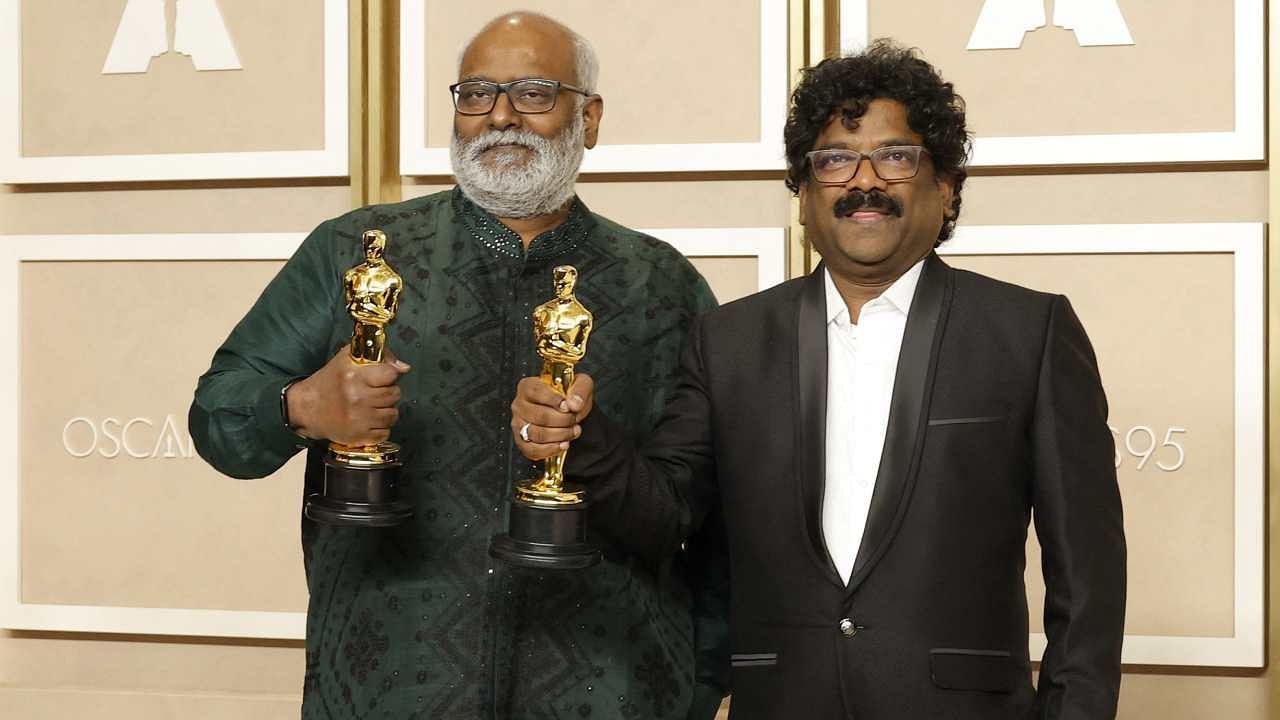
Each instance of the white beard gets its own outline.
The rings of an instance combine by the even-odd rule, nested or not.
[[[575,112],[573,120],[556,138],[549,140],[529,130],[489,130],[469,141],[462,140],[455,131],[450,146],[451,163],[457,184],[470,200],[497,217],[526,218],[553,213],[561,209],[574,195],[574,187],[584,152],[585,120],[580,112]],[[496,145],[516,145],[529,149],[528,153],[512,150],[493,150],[483,162],[480,155]]]

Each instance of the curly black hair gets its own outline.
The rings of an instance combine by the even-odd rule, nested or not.
[[[828,58],[811,68],[805,68],[792,96],[792,102],[784,133],[788,170],[785,184],[795,194],[810,175],[806,153],[812,150],[818,136],[836,114],[840,114],[847,126],[853,127],[874,99],[892,99],[906,107],[909,127],[923,137],[923,144],[933,161],[936,173],[951,178],[954,188],[954,199],[950,213],[943,223],[936,246],[952,236],[961,206],[961,192],[967,173],[965,166],[972,144],[966,128],[964,99],[955,92],[952,84],[943,80],[935,68],[918,56],[915,49],[901,47],[889,39],[878,39],[856,55]]]

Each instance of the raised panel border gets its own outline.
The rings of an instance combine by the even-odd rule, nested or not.
[[[1002,166],[1100,165],[1229,161],[1259,161],[1265,159],[1264,48],[1265,21],[1263,0],[1234,0],[1234,109],[1235,127],[1234,131],[1214,132],[1101,134],[1011,137],[977,137],[970,166]],[[868,0],[840,0],[840,46],[846,53],[865,47],[869,40]]]
[[[752,143],[601,144],[585,154],[581,170],[587,173],[778,170],[785,167],[783,132],[787,110],[788,84],[788,0],[760,0],[761,27],[760,88],[760,141]],[[426,132],[426,0],[402,0],[400,20],[400,160],[402,176],[451,175],[448,147],[427,147],[424,139]]]
[[[347,0],[324,0],[324,147],[313,150],[24,157],[21,153],[21,3],[39,0],[0,0],[0,48],[9,48],[0,55],[0,101],[6,109],[0,111],[0,182],[16,184],[127,181],[153,181],[347,176],[349,170],[348,136],[349,132],[349,12]]]
[[[1234,260],[1235,445],[1234,450],[1234,634],[1228,637],[1160,636],[1125,635],[1122,658],[1124,664],[1257,668],[1265,665],[1265,529],[1265,346],[1264,226],[1260,223],[1187,223],[1030,226],[963,226],[938,250],[941,255],[1053,255],[1231,253]],[[1044,634],[1033,634],[1030,643],[1031,657],[1041,658],[1047,643]]]

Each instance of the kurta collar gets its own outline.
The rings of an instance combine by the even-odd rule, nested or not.
[[[565,221],[559,225],[538,235],[531,244],[526,254],[519,235],[501,223],[496,216],[472,202],[459,188],[455,187],[452,193],[452,204],[455,211],[465,224],[472,238],[496,255],[531,261],[546,260],[566,254],[576,248],[584,241],[594,222],[590,212],[582,201],[575,196]]]

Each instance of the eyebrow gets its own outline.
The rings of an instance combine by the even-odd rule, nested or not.
[[[457,82],[480,81],[501,84],[499,81],[487,76],[474,74],[471,74],[460,78]],[[511,82],[516,82],[526,80],[552,80],[545,75],[539,75],[535,74],[513,79]],[[564,84],[566,84],[566,81],[558,81]]]
[[[908,146],[921,145],[924,143],[912,141],[901,137],[884,140],[876,144],[875,149],[896,146]],[[814,150],[838,149],[847,150],[852,150],[853,148],[849,143],[841,142],[832,142],[816,146]]]

